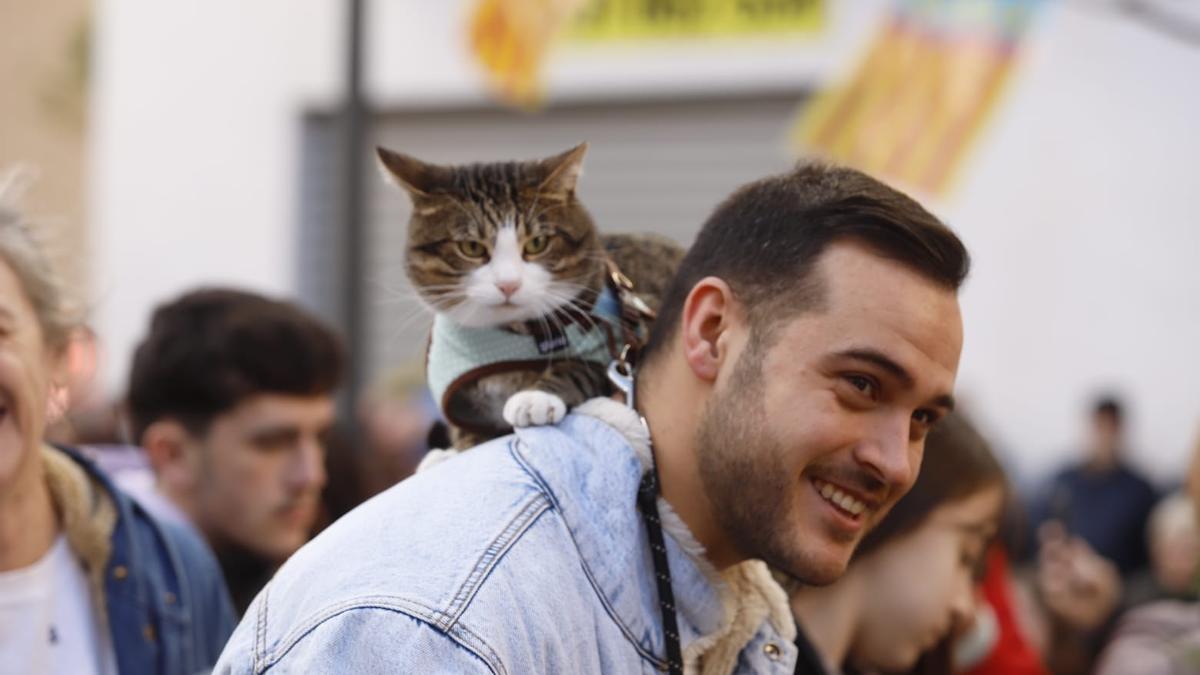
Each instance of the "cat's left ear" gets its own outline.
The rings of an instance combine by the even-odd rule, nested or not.
[[[376,147],[380,167],[386,179],[399,185],[415,198],[428,196],[435,188],[449,181],[449,169],[424,162],[410,156],[381,147]]]
[[[588,143],[584,142],[563,153],[542,161],[541,164],[545,172],[545,176],[539,186],[539,190],[545,193],[567,195],[573,193],[582,170],[582,160],[588,148]]]

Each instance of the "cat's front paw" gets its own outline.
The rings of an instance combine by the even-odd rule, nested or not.
[[[506,422],[514,427],[522,427],[555,424],[565,416],[566,406],[561,398],[553,394],[535,390],[528,390],[516,393],[509,397],[503,409],[503,416]]]

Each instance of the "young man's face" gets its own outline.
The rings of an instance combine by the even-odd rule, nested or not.
[[[327,478],[324,470],[325,438],[334,420],[334,402],[330,396],[301,397],[273,394],[260,394],[249,398],[213,420],[205,436],[192,442],[194,475],[189,511],[197,526],[216,544],[233,543],[271,560],[282,562],[307,541],[318,514],[319,498]]]
[[[854,243],[837,243],[824,252],[816,271],[824,280],[826,296],[823,308],[805,311],[777,325],[767,344],[747,326],[738,328],[740,345],[735,362],[721,373],[698,426],[696,441],[701,479],[723,532],[741,555],[760,559],[808,584],[830,583],[843,573],[856,544],[911,486],[919,470],[927,428],[952,407],[951,394],[962,344],[961,318],[955,293]]]

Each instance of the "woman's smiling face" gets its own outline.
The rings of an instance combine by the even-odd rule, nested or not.
[[[55,372],[63,361],[60,353],[47,345],[41,323],[20,281],[7,262],[0,257],[0,491],[11,487],[19,476],[27,474],[30,466],[35,462],[46,424],[46,414]]]

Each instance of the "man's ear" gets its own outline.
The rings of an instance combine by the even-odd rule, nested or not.
[[[685,300],[681,315],[681,339],[685,358],[693,374],[699,379],[710,382],[715,381],[723,366],[735,356],[732,351],[744,327],[745,322],[742,309],[725,280],[715,277],[706,277],[695,284]]]
[[[196,440],[181,423],[171,418],[166,418],[157,421],[148,426],[141,438],[141,445],[145,450],[158,481],[170,492],[189,489],[196,481],[196,463],[193,450]]]

